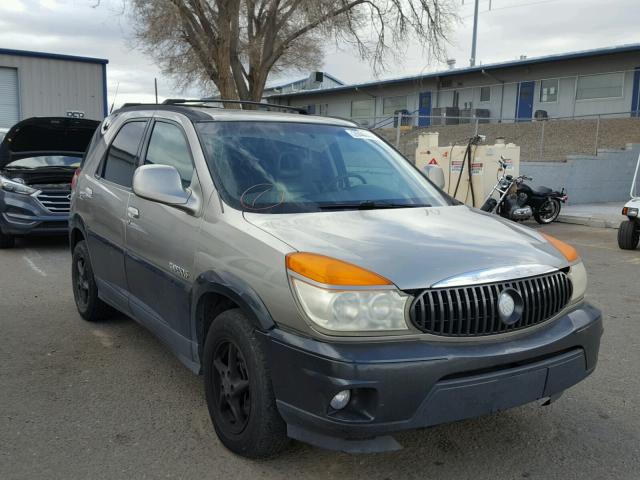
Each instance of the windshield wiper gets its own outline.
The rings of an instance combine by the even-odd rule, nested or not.
[[[427,204],[417,204],[397,203],[381,201],[364,201],[359,203],[335,203],[324,205],[317,207],[321,210],[334,210],[351,209],[362,210],[385,209],[412,208],[419,208],[430,207],[433,205]]]

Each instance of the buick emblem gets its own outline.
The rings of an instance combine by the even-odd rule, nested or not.
[[[523,309],[523,301],[518,291],[511,288],[507,288],[501,292],[498,298],[498,312],[500,320],[506,325],[514,325],[521,317]]]

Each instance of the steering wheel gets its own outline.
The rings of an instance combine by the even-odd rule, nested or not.
[[[359,180],[362,185],[367,184],[366,178],[358,174],[350,173],[349,174],[341,175],[334,178],[325,184],[329,187],[334,187],[339,190],[345,190],[348,186],[348,180],[351,178],[355,178]]]

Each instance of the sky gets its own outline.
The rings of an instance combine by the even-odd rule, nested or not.
[[[172,79],[163,75],[152,59],[139,49],[133,36],[132,21],[123,5],[127,0],[0,0],[0,48],[8,48],[104,58],[109,60],[107,75],[109,103],[153,101],[153,81],[157,77],[160,98],[177,97],[199,97],[208,93],[192,88],[188,91],[179,90]],[[516,59],[523,55],[530,57],[640,42],[640,0],[481,0],[478,31],[477,63],[490,63]],[[328,38],[323,70],[347,83],[363,82],[376,79],[369,63],[358,58],[346,49],[337,48],[332,40]],[[458,68],[469,64],[473,18],[473,0],[454,0],[457,4],[461,21],[450,33],[446,56],[456,59]],[[446,65],[430,61],[414,43],[408,42],[403,54],[376,78],[395,77],[445,69]],[[301,78],[308,73],[291,72],[278,80]]]

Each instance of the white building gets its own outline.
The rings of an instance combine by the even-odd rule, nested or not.
[[[311,112],[353,119],[364,125],[377,126],[388,124],[395,112],[401,110],[414,116],[411,122],[424,127],[436,122],[457,123],[457,118],[483,118],[487,121],[528,121],[535,117],[566,118],[603,115],[616,116],[638,116],[640,112],[640,43],[616,47],[570,53],[462,68],[455,68],[427,74],[327,88],[289,92],[269,92],[266,96],[269,102],[309,108]]]
[[[0,127],[8,128],[23,119],[35,116],[73,116],[99,120],[107,114],[107,100],[106,67],[108,60],[102,59],[17,50],[0,49]]]

